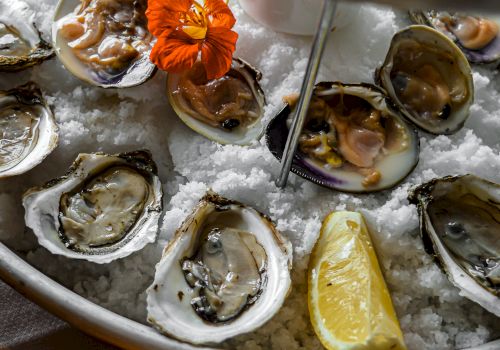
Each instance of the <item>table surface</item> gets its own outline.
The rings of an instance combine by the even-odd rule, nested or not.
[[[61,349],[84,350],[118,350],[118,348],[108,345],[90,337],[49,313],[27,299],[0,280],[0,349],[17,350],[54,350]]]

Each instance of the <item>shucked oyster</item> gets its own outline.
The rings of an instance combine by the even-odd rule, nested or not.
[[[39,164],[44,158],[48,156],[57,145],[58,137],[58,129],[51,111],[45,102],[39,89],[35,84],[30,82],[22,86],[6,91],[0,91],[0,178],[22,174]]]
[[[223,144],[235,144],[244,145],[259,137],[262,131],[261,119],[265,101],[263,92],[258,83],[262,74],[241,59],[234,59],[229,72],[221,78],[212,80],[207,80],[205,71],[201,63],[196,63],[192,69],[182,74],[168,74],[167,91],[169,100],[174,110],[184,123],[197,132],[210,139]]]
[[[157,233],[158,223],[162,208],[162,195],[161,184],[156,174],[157,170],[149,152],[138,151],[116,155],[94,154],[80,154],[67,174],[59,179],[53,180],[41,187],[31,189],[23,196],[23,202],[26,212],[25,219],[26,225],[32,228],[40,243],[52,253],[78,259],[84,259],[98,263],[107,263],[115,259],[124,257],[154,241]]]
[[[145,15],[148,0],[60,0],[56,12],[52,28],[53,44],[61,61],[69,71],[79,78],[97,86],[108,88],[115,87],[122,88],[141,84],[153,74],[156,68],[149,60],[149,54],[151,50],[151,42],[153,38],[147,29],[147,19]]]
[[[280,234],[268,218],[251,208],[209,192],[200,202],[192,214],[188,217],[177,231],[174,238],[167,246],[160,261],[157,265],[154,282],[147,291],[148,321],[162,332],[179,339],[196,344],[221,342],[236,335],[252,331],[266,322],[279,310],[290,288],[291,246]]]
[[[48,43],[42,39],[40,34],[33,24],[33,19],[26,16],[27,5],[21,2],[13,1],[15,2],[8,2],[0,3],[0,71],[18,71],[40,63],[54,55],[54,51]]]
[[[393,37],[389,51],[383,64],[376,73],[377,83],[384,88],[404,115],[417,126],[428,132],[435,134],[450,134],[459,130],[464,124],[469,114],[470,107],[473,101],[474,89],[470,65],[460,49],[446,36],[430,27],[415,25],[407,28],[399,32]]]
[[[462,295],[478,303],[486,309],[500,317],[500,185],[482,179],[472,175],[450,176],[440,179],[436,179],[412,189],[409,198],[410,202],[417,204],[420,218],[420,226],[424,245],[428,253],[433,255],[445,272],[452,283],[461,289]]]
[[[414,10],[410,12],[410,17],[415,23],[427,25],[441,32],[446,35],[457,44],[471,63],[491,63],[500,61],[500,38],[499,33],[500,21],[500,17],[495,17],[487,18],[479,16],[475,16],[459,13],[451,13],[432,10],[428,11]]]
[[[316,85],[303,131],[300,136],[298,150],[293,160],[292,171],[309,180],[324,186],[348,192],[367,192],[376,191],[392,187],[406,177],[418,162],[419,146],[416,134],[389,105],[387,98],[379,88],[368,84],[343,84],[338,82],[326,83]],[[266,138],[269,149],[277,158],[281,158],[287,137],[292,109],[297,97],[286,98],[287,106],[269,123],[266,134]]]

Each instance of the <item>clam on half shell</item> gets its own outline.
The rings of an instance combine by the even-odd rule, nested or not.
[[[413,22],[429,26],[441,32],[454,41],[463,52],[469,61],[474,64],[483,64],[498,63],[500,60],[500,37],[499,33],[500,23],[500,16],[494,15],[487,18],[460,13],[451,13],[444,11],[440,11],[430,10],[426,11],[418,10],[413,10],[408,13]]]
[[[42,186],[28,190],[23,197],[26,225],[31,228],[37,237],[40,244],[53,253],[76,259],[83,259],[100,264],[124,257],[142,248],[155,240],[158,229],[158,223],[162,210],[162,191],[155,164],[148,151],[137,151],[118,155],[94,154],[80,154],[75,161],[67,174]]]
[[[472,175],[449,176],[427,182],[412,189],[409,195],[409,201],[417,205],[420,221],[421,234],[426,251],[431,254],[453,284],[460,289],[462,295],[479,304],[487,310],[500,317],[500,184],[493,183]]]
[[[41,37],[40,33],[33,24],[33,20],[32,16],[28,19],[25,13],[27,9],[25,3],[14,1],[0,3],[0,71],[18,71],[40,63],[45,60],[50,58],[54,55],[54,51],[50,45]]]
[[[147,289],[148,321],[161,332],[178,339],[195,344],[218,343],[240,334],[249,332],[261,326],[273,316],[281,307],[289,291],[291,283],[290,274],[292,259],[292,251],[290,243],[279,233],[269,219],[255,210],[240,203],[223,198],[209,191],[176,232],[174,239],[165,247],[161,261],[157,264],[154,283]]]
[[[399,114],[381,89],[369,84],[346,84],[338,82],[323,82],[316,85],[303,129],[299,139],[299,145],[292,164],[292,171],[308,180],[320,185],[341,191],[358,193],[378,191],[393,187],[405,178],[414,168],[418,162],[419,150],[419,140],[415,131]],[[268,125],[266,132],[266,141],[269,149],[276,158],[281,159],[286,142],[293,113],[290,104],[290,98],[286,98],[288,104]]]
[[[468,116],[474,97],[474,89],[471,68],[465,56],[452,40],[438,31],[427,26],[419,25],[412,25],[395,34],[391,42],[389,50],[382,66],[375,72],[375,79],[378,85],[383,87],[405,117],[421,129],[433,134],[452,134],[462,128]]]
[[[76,77],[93,85],[105,88],[125,88],[142,84],[156,72],[156,67],[149,59],[152,37],[147,28],[147,21],[145,14],[148,0],[112,0],[108,1],[96,0],[85,1],[81,0],[60,0],[56,8],[52,28],[52,41],[58,57],[65,67]]]
[[[261,119],[264,113],[265,97],[259,84],[262,74],[243,59],[234,58],[229,72],[221,78],[207,81],[203,66],[199,62],[189,71],[182,74],[169,74],[167,80],[167,92],[170,103],[176,113],[188,127],[207,138],[222,144],[229,144],[246,145],[259,138],[263,130]]]
[[[51,110],[46,104],[41,92],[35,83],[31,82],[7,91],[0,91],[0,178],[18,175],[26,172],[42,162],[54,149],[57,145],[58,139],[58,129]]]

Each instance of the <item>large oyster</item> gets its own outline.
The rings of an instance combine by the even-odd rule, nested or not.
[[[148,32],[145,12],[148,0],[60,0],[56,9],[52,30],[53,45],[59,58],[66,68],[78,78],[91,84],[106,88],[123,88],[138,85],[150,78],[157,68],[150,62],[149,55],[151,48],[152,35]]]
[[[414,25],[396,33],[391,42],[390,48],[382,67],[377,70],[376,75],[377,83],[385,89],[401,111],[409,120],[422,129],[433,134],[450,134],[459,130],[464,124],[469,114],[470,107],[473,101],[474,89],[470,65],[460,49],[445,35],[429,27],[420,25]]]
[[[417,204],[420,218],[420,225],[423,242],[428,253],[433,255],[452,283],[460,289],[462,295],[476,302],[489,311],[500,317],[500,185],[484,180],[473,175],[450,176],[439,179],[434,179],[411,190],[409,198],[410,202]]]
[[[18,71],[40,63],[54,55],[53,49],[47,42],[43,40],[39,32],[34,26],[32,16],[28,17],[26,13],[27,7],[26,3],[15,1],[6,2],[0,3],[0,71]]]
[[[415,132],[391,106],[389,101],[381,89],[369,84],[345,84],[337,82],[330,83],[324,82],[316,86],[303,130],[299,140],[299,145],[292,164],[292,171],[308,180],[327,187],[348,192],[369,192],[383,190],[394,186],[407,176],[417,164],[419,152],[419,142]],[[280,159],[287,139],[292,109],[290,104],[294,105],[297,97],[288,98],[286,107],[269,123],[266,133],[267,144],[273,155]]]
[[[258,138],[261,134],[263,128],[261,122],[265,100],[263,92],[258,82],[261,78],[261,73],[241,59],[233,59],[230,71],[222,78],[211,80],[207,80],[205,71],[202,64],[198,63],[190,70],[182,74],[168,74],[167,91],[169,100],[175,112],[187,126],[204,136],[219,143],[245,145]]]
[[[38,87],[31,82],[7,91],[0,91],[0,178],[22,174],[39,164],[44,158],[48,156],[57,145],[58,137],[58,129],[51,111],[46,104]]]
[[[217,343],[239,334],[252,331],[266,322],[279,310],[290,288],[291,246],[276,229],[269,219],[255,210],[240,203],[223,198],[210,191],[200,202],[192,214],[188,217],[177,231],[174,238],[167,246],[160,261],[157,265],[154,282],[147,291],[148,321],[163,333],[191,343]]]
[[[427,25],[443,33],[453,40],[462,51],[470,62],[478,64],[489,63],[497,63],[500,59],[500,38],[499,33],[500,21],[500,17],[496,16],[488,18],[460,13],[451,13],[443,11],[436,11],[432,10],[428,11],[417,10],[413,10],[409,12],[411,18],[415,23]]]
[[[107,263],[115,259],[124,257],[142,248],[156,238],[159,218],[162,210],[162,191],[155,164],[147,150],[115,155],[98,154],[79,154],[66,176],[53,180],[43,186],[29,189],[23,197],[23,204],[26,210],[25,219],[26,225],[32,228],[40,244],[54,254],[60,254],[71,258],[88,260],[97,263]]]

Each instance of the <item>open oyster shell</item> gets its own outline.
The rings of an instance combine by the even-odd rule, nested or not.
[[[52,26],[52,37],[53,45],[59,58],[65,67],[76,77],[93,85],[105,88],[125,88],[142,84],[156,72],[156,67],[149,59],[152,37],[147,28],[147,20],[145,16],[147,0],[114,0],[110,1],[98,0],[85,1],[81,0],[60,0],[56,8]]]
[[[50,45],[42,38],[40,33],[33,25],[33,18],[27,18],[26,13],[26,4],[14,1],[15,2],[5,2],[0,5],[0,71],[18,71],[40,63],[45,60],[50,58],[54,55],[54,51]]]
[[[500,185],[471,175],[449,176],[433,180],[412,189],[409,195],[409,201],[417,205],[420,219],[420,227],[424,246],[427,252],[432,255],[447,275],[450,281],[461,290],[462,295],[479,304],[489,311],[500,317]]]
[[[419,10],[413,10],[408,12],[413,22],[429,26],[441,32],[453,40],[462,51],[470,62],[476,64],[483,64],[498,63],[500,60],[500,38],[498,30],[500,25],[500,16],[494,16],[486,18],[457,13],[450,13],[443,11],[439,11],[431,10],[427,11]]]
[[[82,259],[101,264],[127,256],[155,240],[158,229],[158,223],[162,210],[162,190],[156,167],[148,151],[137,151],[115,155],[108,155],[100,153],[79,155],[65,176],[53,180],[42,186],[29,189],[23,197],[26,225],[31,228],[37,237],[40,244],[53,253],[76,259]]]
[[[422,25],[413,25],[395,34],[391,42],[390,48],[383,64],[375,73],[377,84],[383,87],[394,101],[404,116],[420,128],[432,134],[451,134],[462,128],[469,115],[470,107],[473,103],[474,91],[472,75],[470,65],[461,51],[448,37],[436,30]]]
[[[323,123],[328,130],[310,133],[318,136],[331,135],[333,140],[328,139],[328,145],[314,146],[313,150],[326,148],[333,149],[337,155],[338,165],[326,158],[326,161],[316,159],[301,150],[301,142],[299,138],[299,147],[294,157],[291,171],[319,185],[346,192],[372,192],[391,188],[404,179],[417,165],[419,153],[419,142],[416,132],[403,120],[382,90],[370,84],[345,84],[338,82],[324,82],[316,85],[308,116],[304,127],[303,134],[316,130],[308,126],[309,122],[318,119],[313,128]],[[350,147],[351,142],[359,145],[357,154],[368,154],[371,146],[372,134],[370,128],[361,125],[369,120],[372,114],[381,117],[376,127],[383,129],[385,139],[369,167],[363,168],[352,163],[343,156],[342,146]],[[266,131],[266,141],[269,149],[276,158],[281,159],[288,135],[292,110],[288,104],[269,124]],[[332,108],[344,105],[347,117],[336,111],[333,118],[331,114],[317,119],[319,110],[311,111],[318,102]],[[344,127],[345,123],[341,123],[336,120],[352,123],[340,139],[338,130],[340,126]],[[369,184],[365,182],[373,173],[378,174],[379,180]],[[351,110],[359,109],[363,111],[357,115],[348,116]],[[365,119],[358,124],[354,119],[361,116]]]
[[[175,237],[165,248],[161,260],[157,263],[154,283],[147,289],[148,321],[161,332],[173,337],[195,344],[218,343],[240,334],[252,331],[265,323],[280,309],[289,291],[291,283],[289,271],[292,263],[292,251],[290,243],[279,233],[268,218],[255,210],[240,203],[223,198],[209,191],[176,232]]]
[[[40,90],[35,83],[29,83],[7,91],[0,91],[0,178],[18,175],[28,171],[43,161],[53,150],[57,146],[58,138],[58,128],[55,122],[53,114],[43,98]]]
[[[234,58],[232,64],[231,69],[224,77],[210,81],[207,81],[201,64],[195,65],[193,69],[183,74],[169,74],[167,80],[167,92],[170,103],[176,113],[187,126],[198,133],[212,140],[222,144],[229,144],[246,145],[260,136],[263,130],[261,119],[264,112],[265,96],[259,84],[261,73],[242,59]]]

